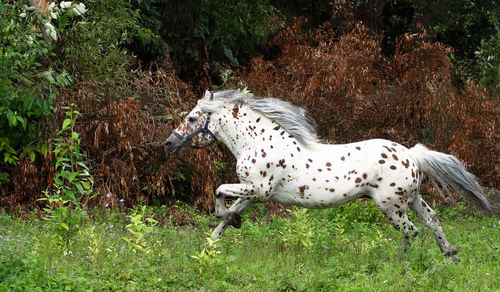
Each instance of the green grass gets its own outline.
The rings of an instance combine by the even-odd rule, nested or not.
[[[375,291],[426,291],[430,290],[473,291],[498,291],[500,284],[500,226],[498,217],[466,217],[460,208],[446,209],[440,213],[444,217],[443,228],[450,242],[460,247],[461,262],[455,263],[443,257],[431,233],[417,223],[421,231],[408,254],[401,254],[402,235],[391,227],[370,202],[343,206],[336,209],[303,211],[294,208],[289,218],[277,218],[266,215],[265,207],[258,207],[245,215],[242,228],[238,230],[232,228],[216,243],[207,246],[208,226],[218,223],[214,217],[200,214],[190,208],[182,210],[193,215],[193,224],[180,227],[173,225],[173,218],[160,213],[160,225],[150,226],[144,237],[136,241],[144,248],[135,248],[123,238],[136,239],[126,227],[130,222],[129,217],[116,210],[100,213],[96,210],[91,218],[82,220],[76,225],[68,244],[56,240],[54,226],[36,218],[20,220],[1,213],[0,222],[0,291],[105,291],[226,290]],[[155,215],[150,207],[143,218]],[[259,219],[250,220],[250,215]]]

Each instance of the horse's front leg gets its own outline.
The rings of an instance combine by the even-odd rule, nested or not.
[[[229,208],[228,212],[234,212],[240,214],[246,209],[253,204],[249,200],[238,198],[234,204]],[[226,220],[222,220],[217,226],[212,234],[212,240],[214,240],[218,237],[224,232],[228,225],[228,223]]]
[[[216,216],[222,218],[226,224],[232,225],[237,228],[241,228],[241,218],[239,214],[242,210],[239,212],[234,211],[236,210],[227,209],[225,205],[225,197],[230,196],[243,198],[247,196],[252,192],[252,188],[247,185],[243,184],[225,184],[220,186],[216,191],[216,197],[215,208]]]

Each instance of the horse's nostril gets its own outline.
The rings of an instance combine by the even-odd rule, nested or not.
[[[168,146],[169,148],[172,144],[172,142],[168,141],[166,143],[167,148]]]

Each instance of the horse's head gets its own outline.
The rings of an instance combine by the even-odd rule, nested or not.
[[[175,129],[165,142],[166,147],[168,152],[180,154],[187,148],[205,148],[217,140],[214,134],[209,129],[211,113],[202,111],[198,104],[186,117],[182,123]],[[204,98],[212,99],[212,94],[207,91]]]

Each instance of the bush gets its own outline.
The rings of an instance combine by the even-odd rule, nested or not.
[[[255,55],[263,44],[268,33],[267,28],[269,17],[276,13],[275,9],[270,5],[268,0],[251,1],[229,0],[207,1],[195,1],[162,0],[158,1],[136,1],[136,5],[141,11],[142,21],[144,25],[162,37],[168,44],[172,51],[173,62],[179,67],[185,69],[184,65],[202,61],[209,61],[228,62],[237,65],[242,59],[246,59]]]
[[[9,1],[0,4],[0,97],[0,154],[4,157],[0,163],[0,185],[8,180],[5,170],[9,170],[19,159],[21,151],[33,161],[36,159],[35,151],[42,153],[43,144],[41,138],[42,129],[40,122],[50,117],[53,103],[59,88],[67,86],[71,83],[71,79],[64,70],[55,70],[50,61],[53,57],[53,47],[44,40],[38,28],[43,25],[45,30],[49,28],[52,38],[57,37],[57,30],[48,21],[56,15],[50,17],[27,6],[13,1]],[[60,15],[68,17],[67,11],[58,8]]]
[[[130,94],[130,92],[123,92],[123,85],[135,76],[131,69],[134,58],[126,47],[135,39],[152,42],[158,41],[158,37],[149,30],[141,26],[139,22],[140,17],[138,11],[131,8],[129,2],[124,0],[101,1],[97,0],[87,0],[83,2],[90,8],[84,21],[72,24],[62,35],[63,43],[59,46],[59,50],[57,66],[69,71],[75,82],[92,82],[98,85],[101,92],[98,96],[98,101],[106,103],[122,99],[124,94]]]
[[[329,141],[336,143],[343,143],[374,138],[384,138],[397,141],[407,146],[412,146],[419,142],[425,142],[435,149],[455,155],[464,161],[469,170],[479,176],[482,183],[493,187],[499,185],[500,171],[491,157],[498,157],[500,153],[495,139],[492,135],[497,127],[500,110],[485,88],[472,81],[466,83],[462,91],[458,91],[451,82],[450,71],[451,64],[447,57],[451,49],[441,44],[425,42],[423,34],[404,35],[396,40],[395,56],[387,57],[380,53],[381,35],[371,31],[360,22],[352,21],[345,26],[341,35],[337,35],[327,25],[325,30],[314,30],[304,33],[299,22],[281,31],[272,42],[282,49],[282,56],[274,60],[265,60],[261,57],[253,58],[251,70],[246,81],[250,88],[260,95],[278,97],[306,107],[316,117],[323,117],[318,121],[319,133]]]

